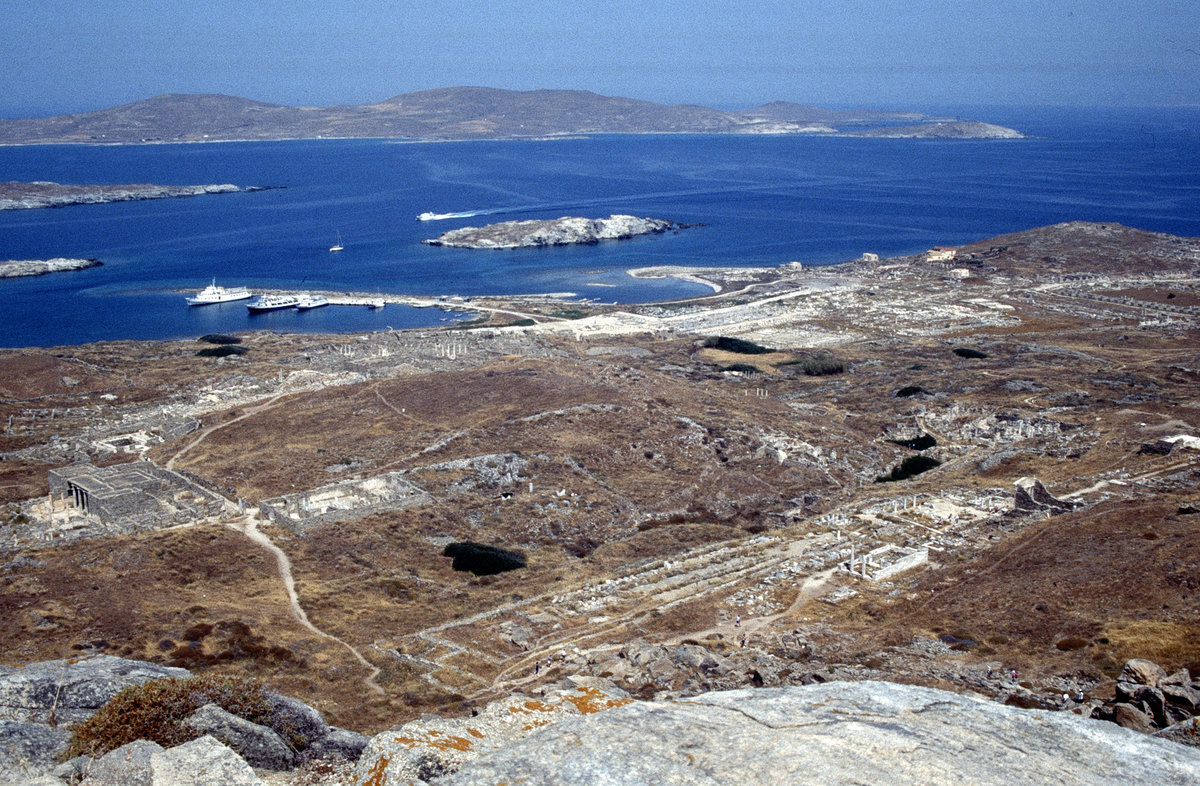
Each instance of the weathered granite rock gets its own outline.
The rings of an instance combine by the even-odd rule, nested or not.
[[[1154,732],[1153,736],[1200,749],[1200,718],[1193,718],[1175,724],[1164,729]]]
[[[332,729],[316,709],[297,699],[268,691],[267,696],[271,709],[270,727],[280,735],[289,746],[297,750],[304,750],[329,734]]]
[[[153,754],[163,751],[163,746],[148,740],[136,740],[113,750],[89,764],[80,786],[150,786],[153,782],[151,764]]]
[[[0,784],[13,783],[24,784],[41,775],[49,772],[58,762],[70,743],[70,731],[63,728],[53,728],[39,724],[5,720],[0,722]]]
[[[587,678],[575,678],[576,686],[553,691],[539,698],[516,695],[491,703],[476,717],[449,719],[429,716],[375,736],[362,754],[355,769],[355,782],[382,786],[386,784],[406,784],[415,779],[427,780],[454,772],[465,762],[485,752],[504,747],[528,736],[534,731],[559,722],[565,718],[596,713],[629,703],[631,699],[606,681]]]
[[[359,733],[339,728],[331,728],[327,735],[313,742],[302,754],[305,761],[321,758],[339,758],[351,762],[357,762],[372,739]]]
[[[777,689],[744,689],[671,702],[635,703],[589,717],[569,718],[526,739],[468,761],[443,784],[493,784],[506,781],[527,784],[649,783],[700,784],[751,782],[763,784],[823,783],[830,786],[873,783],[904,784],[1087,784],[1120,786],[1151,781],[1164,786],[1194,784],[1200,779],[1200,751],[1065,713],[1022,710],[938,690],[879,682],[857,682]],[[378,778],[373,784],[401,782]]]
[[[480,249],[504,249],[587,244],[595,244],[604,240],[626,239],[642,235],[662,233],[678,226],[672,221],[623,215],[613,215],[606,219],[591,219],[575,217],[566,217],[550,220],[536,220],[503,222],[482,227],[466,227],[449,231],[436,238],[423,241],[427,245]]]
[[[263,781],[257,777],[249,765],[233,751],[210,736],[206,735],[183,745],[153,753],[150,764],[152,786],[210,786],[217,783],[223,786],[264,786]]]
[[[1153,731],[1152,720],[1148,714],[1130,704],[1117,704],[1112,709],[1112,722],[1124,728],[1143,733],[1149,733]]]
[[[99,260],[93,259],[54,258],[47,260],[14,260],[0,261],[0,278],[34,276],[57,272],[80,270],[102,265]]]
[[[156,679],[190,676],[188,670],[103,655],[86,658],[38,662],[16,667],[0,667],[0,719],[61,724],[77,723],[89,717],[124,688]]]
[[[210,703],[201,707],[183,721],[186,726],[202,734],[209,735],[234,751],[251,766],[273,770],[289,770],[295,765],[295,755],[275,731],[232,714],[215,704]]]
[[[1118,678],[1118,682],[1132,683],[1138,685],[1144,685],[1153,688],[1158,686],[1168,676],[1164,669],[1153,662],[1145,659],[1130,659],[1124,666]]]

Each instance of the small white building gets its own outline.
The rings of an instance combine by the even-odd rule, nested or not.
[[[860,261],[867,262],[878,262],[879,258],[878,254],[870,252],[864,252],[862,256]]]
[[[971,273],[968,268],[953,268],[948,271],[949,276],[954,279],[966,279],[970,277]]]
[[[925,253],[926,260],[931,262],[946,261],[952,260],[956,257],[957,251],[957,247],[936,246]]]

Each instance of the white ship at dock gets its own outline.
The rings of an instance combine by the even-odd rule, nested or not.
[[[194,296],[185,298],[188,306],[208,305],[247,299],[253,297],[253,293],[245,287],[232,287],[228,288],[216,285],[214,278],[211,284],[200,291]]]

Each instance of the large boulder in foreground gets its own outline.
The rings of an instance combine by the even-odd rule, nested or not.
[[[518,694],[490,703],[477,715],[465,718],[444,718],[428,716],[374,736],[362,754],[354,771],[356,783],[378,786],[427,781],[457,771],[465,762],[491,751],[501,749],[563,719],[606,711],[631,702],[625,693],[604,680],[576,676],[571,686],[549,690],[542,696],[535,698]]]
[[[156,679],[190,676],[188,670],[103,655],[86,658],[38,662],[16,667],[0,667],[0,719],[37,723],[74,724],[87,719],[124,688]]]
[[[1025,710],[928,688],[869,681],[771,689],[742,689],[669,702],[636,702],[587,717],[567,718],[520,741],[466,761],[457,772],[436,782],[440,784],[579,784],[642,783],[705,784],[750,782],[760,784],[822,783],[831,786],[858,784],[1019,784],[1123,786],[1151,782],[1164,786],[1200,784],[1200,751],[1067,713]]]
[[[0,720],[0,784],[17,783],[22,784],[31,783],[54,767],[66,751],[70,741],[70,730],[63,728],[52,728],[38,724],[15,721]]]

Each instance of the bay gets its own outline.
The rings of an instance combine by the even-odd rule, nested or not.
[[[233,184],[274,187],[261,192],[0,213],[0,258],[96,257],[103,267],[31,278],[0,280],[0,346],[57,346],[105,339],[162,339],[258,329],[315,332],[363,331],[437,324],[454,317],[433,309],[336,307],[250,316],[243,302],[187,309],[181,290],[197,290],[214,279],[227,286],[462,296],[558,292],[609,302],[647,302],[708,291],[684,281],[633,279],[626,270],[653,265],[735,266],[822,265],[853,259],[868,251],[888,257],[1069,220],[1115,221],[1148,230],[1200,236],[1200,109],[1074,110],[994,107],[945,110],[1018,128],[1030,137],[1022,140],[940,140],[773,136],[604,136],[546,141],[399,142],[386,140],[334,140],[129,146],[41,146],[0,148],[0,180],[82,183]],[[479,252],[423,246],[420,241],[452,228],[504,220],[629,213],[701,225],[675,233],[585,247]],[[461,214],[457,219],[421,222],[422,212]],[[345,251],[327,251],[340,235]]]

